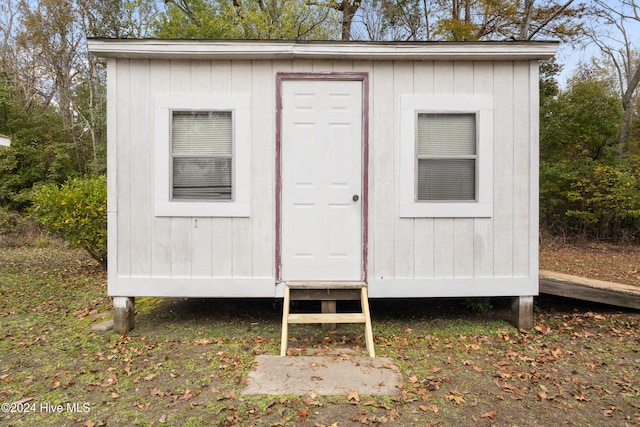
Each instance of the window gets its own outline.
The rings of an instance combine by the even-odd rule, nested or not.
[[[456,114],[418,113],[416,142],[417,148],[417,184],[416,197],[417,201],[475,201],[476,197],[476,114]]]
[[[161,95],[155,99],[154,190],[155,216],[224,217],[249,216],[249,198],[251,178],[250,161],[250,132],[249,95],[215,95],[206,96],[186,95]]]
[[[172,138],[171,142],[172,160],[172,200],[232,200],[232,147],[233,137],[231,112],[205,112],[173,111],[172,118]]]
[[[492,97],[480,95],[463,95],[459,96],[402,96],[400,104],[400,167],[399,212],[401,217],[488,217],[492,216],[493,154],[493,130]]]

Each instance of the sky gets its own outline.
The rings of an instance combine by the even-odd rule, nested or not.
[[[563,87],[569,78],[573,76],[581,63],[589,63],[592,57],[601,58],[602,54],[596,43],[585,41],[581,43],[561,43],[556,56],[556,61],[564,66],[558,80]],[[610,46],[616,46],[616,48],[620,48],[624,46],[623,39],[620,32],[613,26],[599,25],[594,27],[592,34],[602,34],[600,40]],[[628,19],[624,21],[624,26],[627,32],[627,36],[636,52],[640,52],[640,21],[636,21]],[[606,0],[611,5],[615,5],[616,9],[620,10],[620,0]],[[627,9],[627,13],[632,14],[631,10]]]

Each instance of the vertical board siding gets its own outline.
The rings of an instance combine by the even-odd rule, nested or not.
[[[518,277],[529,276],[531,254],[529,248],[530,160],[529,136],[531,115],[527,112],[531,101],[528,93],[529,63],[452,61],[426,61],[407,66],[402,62],[394,62],[392,69],[387,62],[375,63],[372,79],[372,113],[370,210],[372,266],[375,278],[447,278]],[[398,166],[396,158],[391,156],[385,143],[389,140],[386,117],[391,113],[397,120],[398,112],[389,108],[398,97],[405,94],[441,94],[445,95],[494,94],[494,130],[493,175],[494,183],[493,216],[489,218],[399,218],[389,205],[395,208],[397,188],[380,184],[388,181],[390,164],[394,167],[393,175],[397,180]],[[397,151],[397,133],[394,132]]]
[[[212,277],[212,260],[213,256],[212,233],[212,218],[193,218],[191,221],[191,227],[193,235],[190,248],[191,260],[191,273],[193,277]],[[203,94],[212,93],[212,68],[211,61],[191,61],[190,90],[194,92]]]
[[[368,72],[370,85],[369,124],[369,150],[368,276],[375,279],[413,279],[529,276],[533,270],[536,226],[529,222],[538,215],[529,211],[536,206],[530,186],[537,183],[535,152],[530,145],[537,137],[536,116],[530,111],[536,95],[530,90],[535,68],[529,62],[455,61],[360,61],[306,60],[248,61],[126,60],[118,59],[115,69],[117,107],[115,111],[113,136],[117,142],[115,172],[118,178],[109,184],[116,188],[117,200],[109,202],[117,218],[117,275],[123,277],[267,278],[275,276],[275,175],[275,76],[277,72]],[[154,93],[208,94],[251,94],[251,212],[248,218],[170,218],[154,216],[152,172]],[[489,218],[399,218],[397,204],[399,167],[398,138],[399,97],[406,94],[425,95],[494,94],[494,173],[493,216]]]
[[[272,81],[275,75],[272,68],[271,62],[257,61],[252,64],[252,129],[252,146],[253,166],[252,195],[251,199],[252,207],[251,217],[253,222],[252,248],[253,252],[253,277],[273,277],[275,273],[275,188],[274,184],[275,180],[275,86]],[[266,111],[262,110],[266,104]]]
[[[212,277],[232,277],[233,273],[232,269],[233,263],[232,259],[233,255],[233,231],[231,218],[211,218],[211,234],[210,234],[212,253],[211,268]],[[223,94],[231,94],[231,82],[232,70],[231,61],[216,61],[211,63],[212,93]],[[254,116],[252,111],[252,118]]]
[[[395,149],[393,143],[395,136],[393,124],[395,120],[394,115],[394,99],[393,86],[394,72],[393,63],[386,61],[374,63],[371,79],[371,104],[370,117],[372,118],[370,148],[370,171],[371,177],[369,190],[370,216],[370,224],[371,230],[369,242],[371,248],[373,245],[374,252],[372,257],[374,264],[370,277],[381,278],[393,278],[394,274],[395,245],[396,241],[394,223],[397,217],[396,213],[394,193],[395,189],[393,184],[395,179],[394,166]]]
[[[528,239],[530,231],[530,224],[529,203],[531,195],[530,144],[530,134],[529,111],[531,103],[529,96],[529,91],[524,89],[528,86],[529,78],[536,78],[529,75],[530,68],[528,62],[516,62],[514,66],[514,87],[522,88],[514,93],[514,217],[513,240],[514,244],[513,255],[513,275],[518,276],[526,276],[529,272],[529,244]]]
[[[414,273],[416,278],[430,278],[435,276],[434,223],[434,218],[416,218],[414,221],[414,251],[415,255],[414,264]],[[434,91],[434,63],[431,61],[422,61],[414,64],[414,81],[413,93],[417,95],[433,95]]]
[[[117,240],[118,244],[117,257],[117,271],[120,276],[131,276],[131,250],[130,246],[131,238],[131,219],[130,192],[131,181],[130,172],[130,154],[128,145],[124,145],[117,150],[116,172],[117,212]],[[120,142],[129,142],[131,123],[131,110],[130,112],[132,89],[130,66],[130,60],[118,60],[116,72],[116,79],[118,83],[116,99],[118,100],[116,107],[116,119],[117,123],[116,140]]]
[[[118,214],[117,171],[116,167],[117,163],[117,154],[118,150],[117,143],[118,127],[117,114],[112,113],[118,111],[117,104],[118,106],[118,60],[110,57],[107,61],[107,74],[106,78],[107,90],[107,109],[110,113],[107,116],[107,219],[108,238],[107,240],[108,260],[108,287],[110,294],[118,280]]]
[[[151,276],[167,277],[171,276],[171,260],[172,256],[171,239],[172,229],[171,218],[163,217],[156,217],[153,214],[152,218],[151,249]],[[165,61],[153,61],[150,68],[151,76],[151,85],[154,89],[155,93],[169,93],[170,89],[171,69],[171,62],[167,60]],[[148,141],[149,153],[153,153],[154,147],[153,134],[151,134]],[[150,116],[154,113],[150,111]],[[154,185],[159,185],[159,183],[154,183]],[[151,199],[152,194],[148,195]]]
[[[434,273],[434,277],[454,277],[455,273],[455,230],[454,226],[456,219],[450,218],[434,218],[434,237],[435,257],[434,262],[435,266]],[[437,61],[434,65],[434,94],[439,95],[453,95],[455,90],[454,71],[454,62],[450,61]]]
[[[453,250],[454,263],[453,277],[473,277],[474,273],[473,267],[475,245],[474,226],[475,219],[471,218],[455,218],[453,226],[454,249]],[[454,95],[472,95],[474,92],[474,66],[472,61],[459,61],[454,63],[453,74],[454,81],[453,92]]]
[[[529,152],[530,171],[531,175],[529,176],[531,196],[529,202],[529,252],[527,257],[529,261],[529,271],[530,285],[532,290],[531,295],[538,295],[539,287],[538,273],[539,241],[539,113],[539,95],[540,91],[539,86],[539,63],[536,61],[532,61],[528,64],[530,69],[528,87],[530,105],[529,114],[530,132],[529,139],[530,143]]]
[[[513,222],[514,212],[513,208],[514,190],[513,180],[514,164],[514,91],[513,66],[511,62],[496,62],[494,67],[495,71],[494,76],[495,97],[494,108],[494,212],[493,220],[494,224],[494,276],[513,276]]]
[[[253,246],[252,237],[253,225],[252,221],[253,215],[256,209],[264,209],[267,207],[261,206],[255,207],[252,202],[251,211],[251,216],[248,218],[232,218],[233,237],[232,256],[232,275],[235,277],[252,277],[253,264]],[[252,65],[251,61],[232,61],[231,68],[231,89],[232,93],[252,93],[252,86],[251,73]],[[257,104],[260,108],[261,115],[270,109],[273,110],[270,103],[258,100],[252,95],[251,100],[252,106]],[[252,155],[252,165],[257,159]],[[253,111],[251,115],[252,120],[256,117]],[[259,179],[259,177],[254,177],[254,179]]]
[[[131,209],[130,226],[131,276],[148,276],[151,272],[150,242],[152,209],[150,195],[152,191],[151,184],[151,164],[152,158],[147,136],[153,133],[152,112],[152,100],[150,82],[150,64],[148,60],[132,59],[130,65],[132,95],[130,101],[130,124],[129,144],[130,172],[129,176],[130,190],[129,205]]]
[[[254,273],[254,263],[257,259],[256,273],[262,277],[272,276],[274,252],[272,248],[274,213],[273,187],[270,183],[275,175],[270,153],[274,150],[273,133],[273,118],[264,114],[264,108],[273,108],[268,103],[275,97],[274,88],[269,85],[269,73],[260,72],[255,76],[264,92],[251,95],[263,97],[259,103],[252,102],[252,118],[260,117],[252,126],[264,137],[253,140],[253,166],[259,175],[251,192],[262,195],[252,199],[254,214],[251,218],[182,218],[156,217],[153,212],[151,159],[153,154],[153,94],[158,93],[202,94],[207,93],[251,93],[251,62],[165,60],[119,60],[116,68],[118,108],[116,114],[117,132],[116,141],[129,142],[122,146],[117,159],[118,255],[118,277],[251,277]]]
[[[190,277],[192,273],[191,257],[192,239],[192,227],[190,218],[175,217],[171,219],[171,236],[170,240],[171,260],[171,277]],[[171,93],[192,93],[190,85],[191,81],[191,62],[184,60],[171,60],[171,66],[170,89]]]
[[[397,195],[393,198],[394,218],[395,227],[394,232],[395,237],[394,264],[394,277],[399,278],[413,278],[415,273],[414,267],[415,263],[415,249],[414,242],[416,238],[414,223],[415,219],[411,218],[397,218]],[[394,85],[393,83],[394,103],[393,101],[394,110],[391,117],[396,118],[400,117],[400,111],[399,94],[411,93],[414,89],[414,83],[413,79],[414,73],[413,62],[404,61],[402,62],[394,62]],[[398,191],[396,182],[399,182],[399,166],[400,162],[399,149],[399,144],[395,144],[395,157],[392,164],[395,166],[394,183],[391,187],[394,191]],[[394,129],[395,141],[399,141],[400,137],[399,120],[394,120]]]
[[[493,274],[493,218],[476,218],[474,221],[474,257],[473,261],[474,277],[491,277]],[[474,70],[473,77],[475,94],[494,94],[494,68],[492,62],[481,62],[479,61],[474,63]],[[495,175],[490,178],[495,180]],[[496,205],[494,200],[494,210]],[[496,116],[494,112],[494,121]]]

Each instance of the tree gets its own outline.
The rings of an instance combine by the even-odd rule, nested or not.
[[[325,6],[332,8],[341,13],[342,17],[341,22],[341,40],[346,41],[351,39],[351,30],[353,22],[357,12],[361,5],[361,0],[330,0]]]
[[[381,0],[383,4],[381,10],[388,22],[401,26],[407,39],[438,40],[530,40],[538,38],[549,38],[567,40],[581,34],[582,27],[578,19],[586,12],[583,4],[577,4],[575,0],[525,0],[521,2],[514,2],[506,0],[434,0],[430,2],[411,0],[394,1],[390,0]],[[424,27],[419,29],[416,23],[421,23]]]
[[[29,204],[29,191],[35,184],[45,181],[62,182],[65,177],[74,173],[73,161],[64,141],[64,128],[57,110],[51,105],[45,105],[36,99],[24,100],[25,93],[14,89],[6,74],[0,74],[0,133],[11,135],[12,143],[10,149],[0,150],[0,205],[9,206],[15,209],[22,209]]]
[[[69,177],[102,173],[106,167],[105,114],[105,72],[96,58],[88,55],[86,43],[87,36],[148,36],[147,30],[155,19],[156,3],[142,0],[6,0],[0,6],[0,132],[12,136],[12,148],[0,151],[0,204],[22,209],[28,204],[27,194],[37,182],[49,182],[61,183]]]
[[[423,13],[427,6],[426,0],[399,0],[395,1],[383,0],[370,0],[362,10],[362,25],[366,33],[361,38],[372,40],[429,40],[430,38],[428,19],[430,12]]]
[[[587,158],[593,160],[612,161],[615,153],[619,121],[622,114],[619,98],[608,82],[600,79],[596,71],[584,66],[568,83],[568,87],[552,98],[546,97],[541,107],[540,153],[542,161],[561,161],[567,159]]]
[[[328,39],[337,37],[337,16],[334,11],[298,0],[293,1],[275,0],[222,0],[218,1],[198,0],[166,0],[167,8],[160,18],[156,30],[156,36],[164,38],[260,39]]]
[[[638,101],[637,90],[640,83],[640,47],[637,36],[630,29],[634,23],[637,27],[640,23],[640,5],[634,0],[621,0],[614,2],[599,0],[594,0],[596,7],[596,18],[592,24],[593,30],[588,33],[592,42],[601,50],[610,63],[617,81],[617,85],[621,98],[622,107],[624,111],[618,136],[618,156],[622,156],[628,144],[627,137],[635,119],[635,115],[638,111],[637,105]]]
[[[41,0],[37,3],[21,2],[20,7],[22,28],[17,35],[18,46],[25,52],[29,52],[32,62],[43,75],[44,80],[40,89],[45,97],[55,102],[63,122],[66,143],[73,147],[76,166],[83,174],[89,172],[90,162],[95,159],[84,144],[80,135],[81,129],[75,113],[73,92],[75,83],[81,69],[82,57],[82,46],[85,36],[76,25],[77,11],[72,2],[53,0]]]
[[[632,237],[638,235],[637,221],[640,216],[640,174],[631,160],[617,156],[617,136],[623,111],[619,96],[610,77],[595,65],[583,65],[569,81],[566,89],[561,90],[548,78],[554,74],[554,68],[544,63],[541,82],[540,173],[540,207],[541,225],[548,231],[565,234],[579,234],[585,237],[610,238]]]

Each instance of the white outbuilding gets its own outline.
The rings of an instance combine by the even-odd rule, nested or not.
[[[123,332],[133,327],[133,301],[138,296],[189,297],[282,297],[288,282],[365,283],[369,298],[458,297],[510,296],[515,326],[532,327],[534,296],[538,294],[538,203],[539,61],[553,57],[557,42],[428,42],[412,43],[92,39],[88,47],[94,55],[107,58],[108,126],[108,294],[114,297],[116,331]]]

